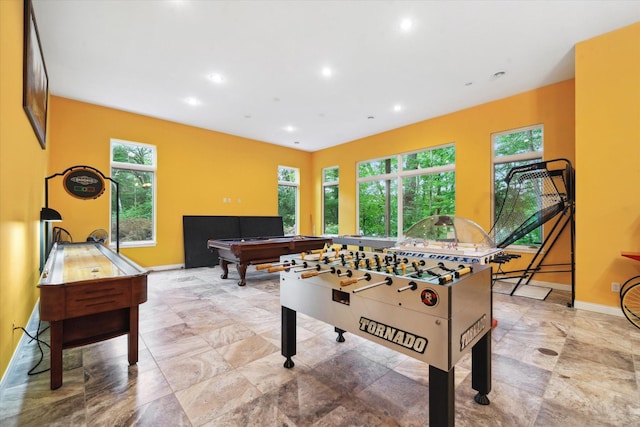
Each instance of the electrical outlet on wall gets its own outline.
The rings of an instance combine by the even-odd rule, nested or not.
[[[616,282],[612,282],[611,285],[611,291],[614,292],[619,292],[620,290],[620,283]]]

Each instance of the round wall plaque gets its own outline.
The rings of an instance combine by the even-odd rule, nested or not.
[[[69,171],[63,178],[63,184],[66,191],[72,196],[81,199],[95,199],[102,195],[105,189],[104,179],[97,173],[90,169],[82,168]]]

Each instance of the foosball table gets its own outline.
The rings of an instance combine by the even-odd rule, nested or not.
[[[294,368],[293,357],[296,353],[296,313],[300,312],[333,325],[338,335],[336,339],[340,342],[345,340],[343,333],[349,332],[429,364],[429,426],[453,426],[455,418],[455,404],[454,367],[465,354],[471,352],[472,364],[472,388],[478,392],[474,399],[478,404],[489,405],[488,393],[491,389],[491,333],[492,321],[491,268],[481,263],[463,263],[445,260],[437,260],[400,250],[391,249],[383,253],[347,250],[336,248],[309,254],[288,255],[281,257],[279,264],[270,266],[271,271],[280,271],[280,295],[282,315],[282,354],[285,358],[284,368]]]

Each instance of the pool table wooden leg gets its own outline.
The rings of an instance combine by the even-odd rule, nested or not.
[[[238,286],[245,286],[246,284],[246,273],[248,265],[249,264],[243,263],[238,263],[237,265],[237,269],[240,275],[240,281],[238,282]]]
[[[223,272],[221,276],[222,279],[227,279],[228,275],[228,266],[229,262],[227,260],[220,258],[219,257],[220,265],[221,267]]]

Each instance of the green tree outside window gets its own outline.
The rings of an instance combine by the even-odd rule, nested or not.
[[[116,199],[116,193],[112,190],[111,207],[112,234],[116,232],[116,212],[119,211],[119,238],[121,242],[141,242],[154,240],[154,196],[155,168],[155,147],[142,144],[128,143],[112,140],[111,177],[119,184],[119,199]]]

